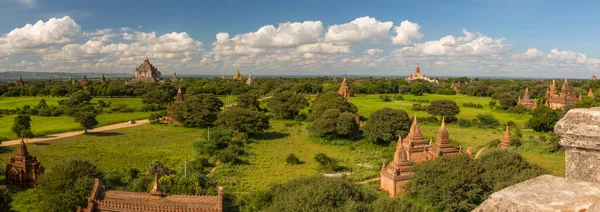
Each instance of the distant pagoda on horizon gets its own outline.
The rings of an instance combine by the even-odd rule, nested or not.
[[[146,55],[144,60],[142,64],[136,68],[134,78],[133,78],[127,82],[130,83],[135,83],[139,82],[150,83],[163,82],[163,80],[161,77],[161,72],[154,66],[150,63],[148,58],[147,55]]]
[[[537,101],[531,99],[529,90],[530,89],[526,88],[523,98],[519,97],[517,104],[520,105],[524,106],[526,109],[531,110],[536,109],[538,105],[537,102]]]
[[[428,77],[424,74],[422,74],[420,68],[419,69],[419,64],[416,65],[415,73],[408,75],[410,76],[406,78],[407,81],[420,80],[422,80],[433,83],[438,83],[438,80],[436,79],[432,79]]]
[[[239,70],[239,68],[234,75],[233,78],[235,80],[243,81],[243,77]]]

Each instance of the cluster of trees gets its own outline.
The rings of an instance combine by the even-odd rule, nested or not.
[[[519,154],[510,150],[504,149],[489,149],[479,158],[474,160],[466,155],[462,155],[443,157],[415,165],[412,169],[414,173],[413,177],[405,187],[409,195],[413,195],[442,211],[470,211],[480,204],[492,193],[506,187],[529,179],[547,173],[547,171],[536,165],[530,163]]]

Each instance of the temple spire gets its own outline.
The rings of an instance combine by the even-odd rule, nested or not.
[[[23,137],[21,138],[21,142],[18,150],[16,155],[18,156],[22,156],[24,157],[29,155],[27,147]]]
[[[591,88],[590,88],[588,93],[587,96],[592,99],[594,99],[595,96]]]
[[[150,193],[152,196],[156,196],[160,198],[162,195],[162,189],[160,187],[158,173],[155,173],[155,176],[152,189],[150,192]]]
[[[500,147],[503,148],[508,148],[510,145],[511,141],[509,129],[508,124],[506,127],[506,130],[503,138],[500,144]]]
[[[148,56],[149,55],[145,54],[145,59],[143,60],[148,61]]]
[[[178,91],[176,96],[176,100],[175,102],[177,103],[182,102],[184,101],[183,94],[181,88],[181,86],[179,86]]]
[[[416,69],[415,73],[420,74],[421,72],[419,66],[419,65],[417,62]]]

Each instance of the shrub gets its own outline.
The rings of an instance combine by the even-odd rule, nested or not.
[[[446,95],[455,95],[456,93],[456,91],[452,89],[448,88],[444,88],[446,89],[440,89],[436,92],[437,94]]]
[[[531,112],[532,117],[528,122],[530,127],[539,132],[548,132],[553,130],[555,125],[563,116],[562,112],[555,110],[543,105],[541,105]]]
[[[477,120],[477,124],[479,128],[497,128],[500,124],[498,120],[494,118],[495,117],[491,114],[477,114],[476,116]]]
[[[152,124],[156,124],[160,123],[162,118],[161,114],[157,113],[151,113],[149,118],[149,122]]]
[[[356,115],[348,112],[341,112],[337,109],[329,109],[322,113],[320,118],[314,120],[308,128],[311,136],[322,137],[349,137],[355,134],[358,130],[358,123],[356,123],[355,118]]]
[[[463,107],[467,107],[480,109],[483,108],[483,105],[482,105],[478,103],[475,103],[469,102],[467,103],[463,103]]]
[[[494,109],[496,106],[497,102],[493,100],[489,102],[488,105],[490,108],[490,109]]]
[[[399,100],[404,100],[404,97],[401,95],[394,95],[393,99],[394,98],[396,100],[401,101]]]
[[[432,115],[439,116],[445,116],[447,121],[447,122],[451,122],[451,120],[455,119],[456,115],[460,114],[460,109],[456,103],[456,102],[449,100],[433,100],[435,101],[431,101],[431,103],[427,108],[427,112]]]
[[[29,115],[19,115],[14,118],[14,122],[12,127],[11,128],[12,131],[17,134],[18,137],[24,137],[24,135],[20,134],[24,131],[22,130],[31,130],[31,119]]]
[[[518,105],[516,106],[513,108],[512,108],[511,112],[517,114],[523,114],[529,111],[522,105]]]
[[[415,103],[417,104],[413,104],[412,107],[412,111],[426,111],[427,107],[428,106],[423,106],[419,103]]]
[[[337,161],[333,158],[330,157],[323,153],[317,153],[314,158],[320,165],[321,169],[326,170],[324,171],[334,172],[339,170],[340,168]]]
[[[382,102],[390,102],[391,100],[391,98],[387,95],[380,95],[379,97]]]
[[[270,111],[280,118],[288,119],[292,119],[297,116],[300,111],[309,105],[308,101],[301,95],[293,94],[287,91],[282,91],[284,92],[279,92],[273,95],[273,97],[268,101],[267,105]]]
[[[472,126],[472,121],[467,119],[460,118],[459,117],[458,122],[459,127],[463,128],[467,128]]]
[[[225,129],[238,133],[255,133],[262,132],[270,128],[270,124],[269,119],[264,113],[248,109],[242,108],[234,107],[223,112],[218,114],[218,119],[216,122],[216,124]]]
[[[294,164],[299,164],[302,162],[293,154],[289,154],[286,159],[286,163],[289,164],[296,165]]]

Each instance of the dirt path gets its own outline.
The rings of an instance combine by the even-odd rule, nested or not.
[[[75,136],[78,135],[83,134],[83,130],[79,131],[75,131],[48,135],[36,137],[35,138],[25,139],[26,143],[32,143],[45,141]],[[123,128],[137,126],[144,124],[149,122],[147,118],[143,120],[136,120],[136,124],[130,124],[127,122],[108,125],[100,127],[87,131],[89,132],[99,132],[118,129]],[[5,146],[18,145],[21,140],[17,139],[18,140],[3,141],[0,146]]]
[[[365,184],[371,182],[377,181],[381,179],[379,178],[374,178],[367,180],[358,182],[355,184]]]

